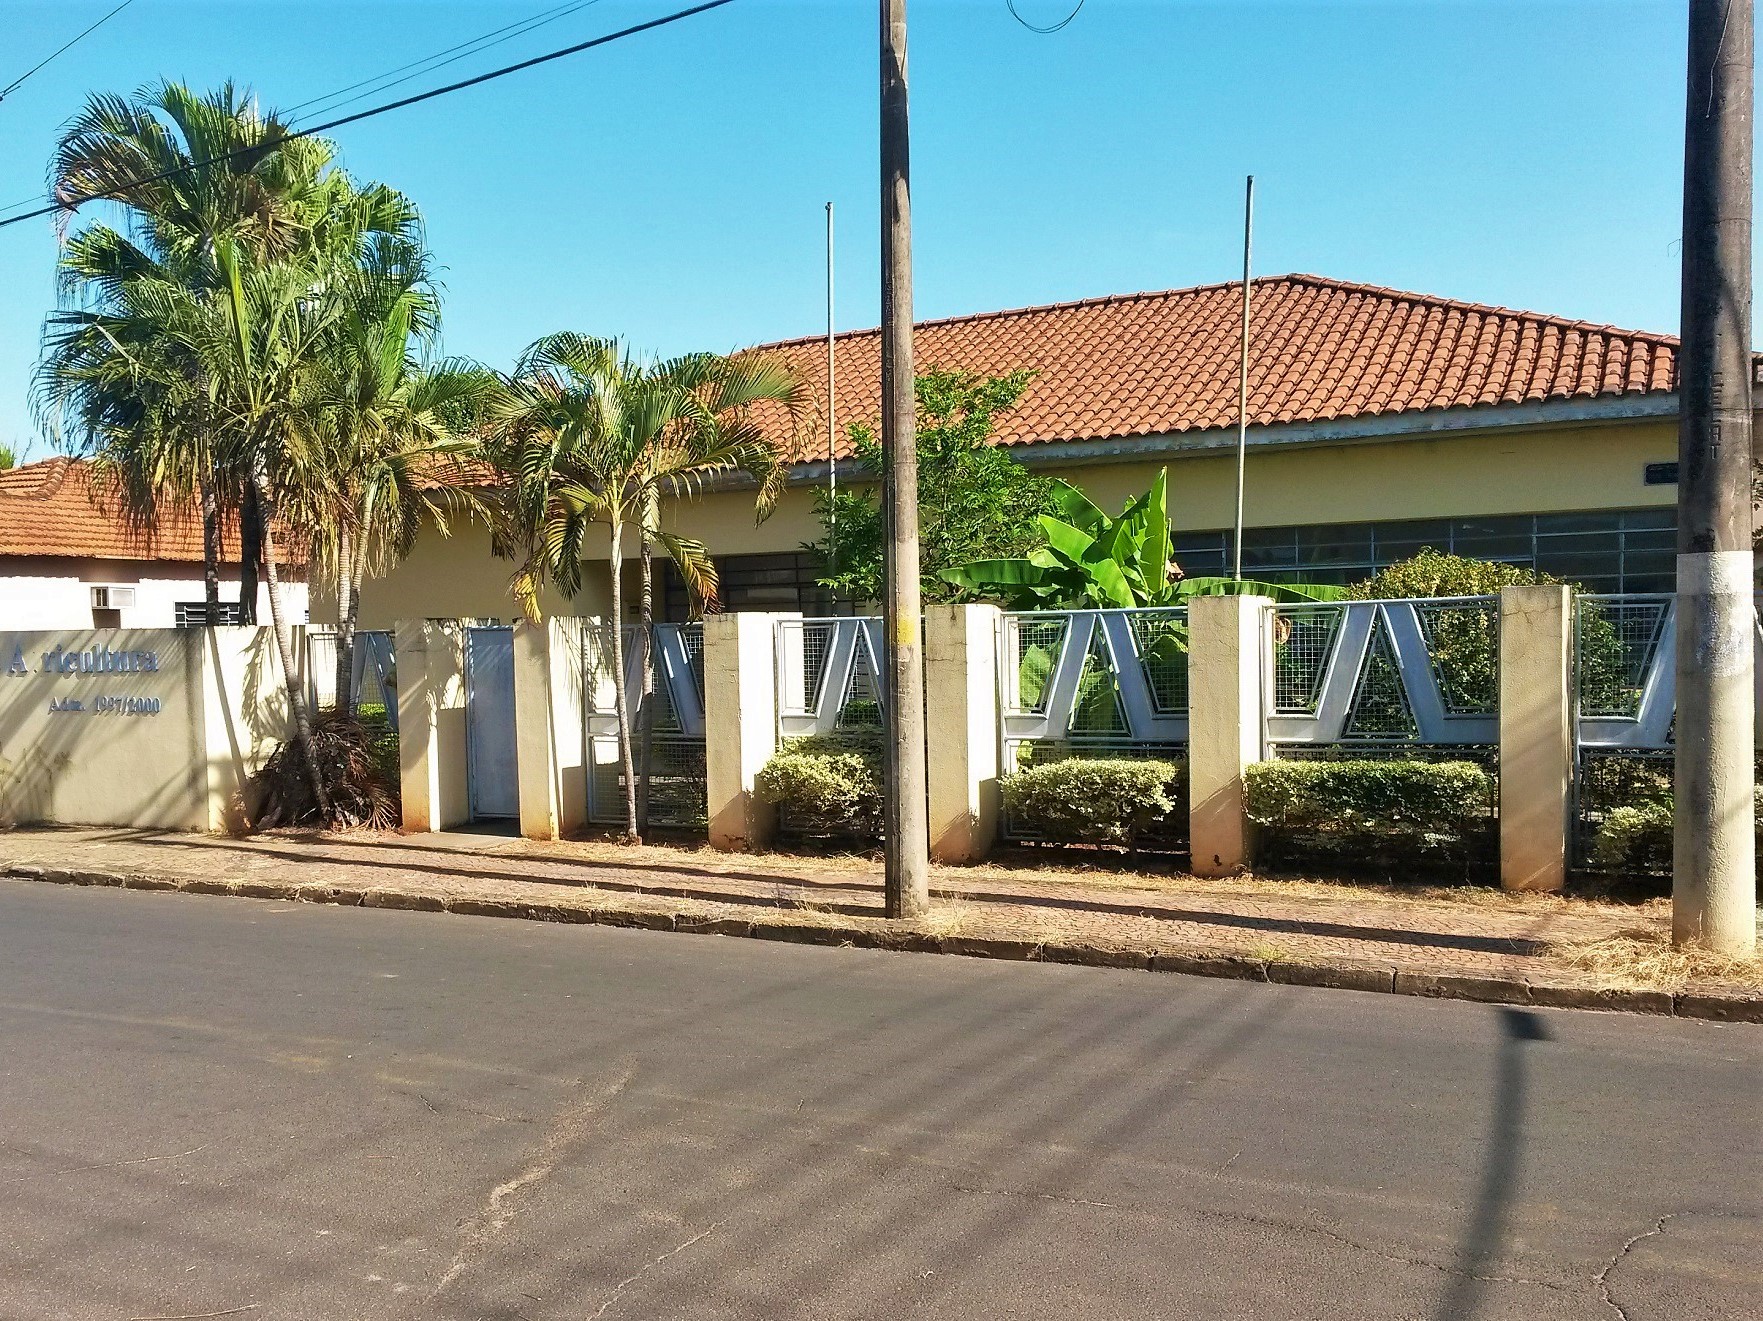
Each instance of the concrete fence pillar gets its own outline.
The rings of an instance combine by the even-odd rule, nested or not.
[[[1253,836],[1246,812],[1244,773],[1264,756],[1264,618],[1272,602],[1259,596],[1195,597],[1189,604],[1189,805],[1192,869],[1197,876],[1224,876],[1245,870],[1253,863]]]
[[[732,612],[704,618],[704,698],[708,832],[711,847],[727,851],[763,849],[771,840],[776,820],[775,807],[758,799],[753,791],[754,778],[776,749],[777,732],[775,624],[782,615],[768,612]]]
[[[1573,594],[1566,586],[1521,586],[1501,589],[1499,609],[1499,829],[1501,883],[1508,890],[1557,891],[1566,883],[1574,767]]]
[[[999,812],[999,707],[997,673],[998,632],[1002,611],[991,605],[926,606],[925,665],[927,724],[931,739],[928,781],[931,857],[941,863],[969,863],[985,858],[996,841]]]
[[[560,839],[585,827],[588,813],[586,715],[584,708],[585,630],[598,627],[598,620],[556,617],[537,624],[522,620],[514,625],[513,644],[519,819],[522,836],[533,839]]]
[[[441,830],[470,820],[467,755],[464,627],[456,621],[398,621],[394,631],[398,680],[399,738],[403,829],[409,833]]]

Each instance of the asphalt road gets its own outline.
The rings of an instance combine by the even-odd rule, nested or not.
[[[1540,1012],[1164,976],[320,906],[0,883],[0,1318],[572,1318],[992,1318],[1713,1319],[1763,1316],[1763,1029],[1588,1013]]]

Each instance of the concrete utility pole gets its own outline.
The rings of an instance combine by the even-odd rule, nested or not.
[[[1690,0],[1684,184],[1677,586],[1677,744],[1675,761],[1674,942],[1695,941],[1725,953],[1745,953],[1755,948],[1753,556],[1752,551],[1751,276],[1754,0]]]
[[[882,303],[881,344],[882,443],[884,460],[885,584],[884,622],[887,680],[885,764],[885,883],[887,916],[909,918],[928,912],[928,821],[913,343],[906,14],[906,0],[881,0],[881,157]]]

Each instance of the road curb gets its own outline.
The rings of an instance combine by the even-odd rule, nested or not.
[[[606,907],[555,900],[456,898],[398,889],[255,879],[242,881],[139,872],[117,873],[0,863],[0,877],[41,883],[164,891],[572,924],[588,924],[834,946],[1121,969],[1529,1007],[1565,1008],[1682,1017],[1714,1022],[1763,1023],[1763,995],[1588,987],[1446,973],[1418,973],[1372,963],[1344,960],[1328,963],[1262,959],[1197,950],[1147,950],[969,935],[947,935],[889,924],[885,919],[850,921],[792,921],[781,918],[706,917],[663,909]]]

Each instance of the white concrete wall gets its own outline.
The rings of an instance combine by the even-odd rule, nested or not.
[[[90,587],[100,584],[133,587],[137,596],[135,606],[121,610],[120,628],[168,628],[176,626],[175,606],[180,602],[202,602],[205,593],[198,564],[194,578],[146,576],[136,579],[68,560],[66,572],[50,571],[0,575],[0,627],[24,630],[76,630],[94,627]],[[305,582],[283,582],[283,597],[290,624],[305,624],[308,618],[308,592]],[[221,579],[220,594],[222,602],[237,602],[239,587],[235,576]],[[258,597],[258,619],[266,625],[270,619],[267,585],[262,585]]]
[[[221,828],[240,818],[246,784],[289,730],[284,688],[269,628],[0,632],[0,821],[204,830]],[[93,671],[64,667],[59,658],[90,656],[95,650],[122,658]]]

